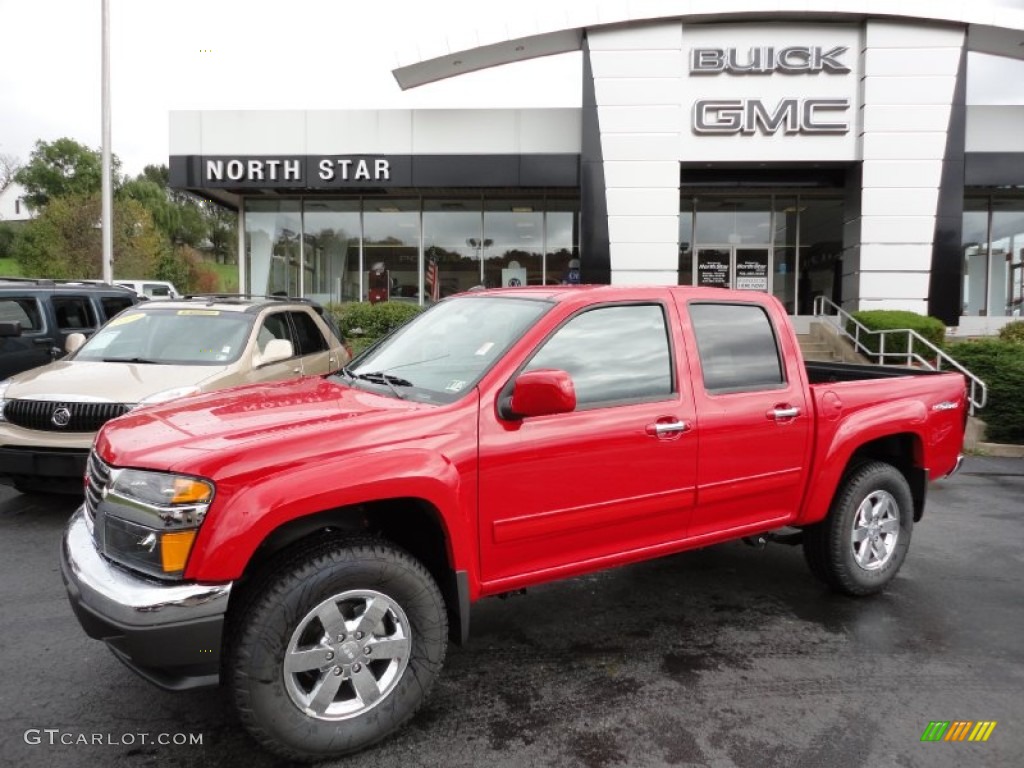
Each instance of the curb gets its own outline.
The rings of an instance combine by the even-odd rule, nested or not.
[[[977,442],[973,449],[973,453],[979,456],[983,456],[1005,458],[1024,458],[1024,445]]]

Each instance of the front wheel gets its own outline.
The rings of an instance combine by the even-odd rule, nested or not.
[[[895,577],[907,556],[913,525],[913,502],[910,488],[903,474],[890,464],[875,461],[860,465],[848,475],[838,490],[828,515],[823,521],[805,529],[803,542],[806,560],[813,573],[833,589],[849,595],[860,596],[879,592]]]
[[[268,749],[288,759],[308,761],[346,754],[373,744],[401,726],[420,707],[441,668],[447,648],[447,618],[441,593],[426,568],[403,550],[379,540],[364,538],[324,543],[296,554],[265,581],[239,617],[228,652],[228,677],[240,719],[253,736]]]

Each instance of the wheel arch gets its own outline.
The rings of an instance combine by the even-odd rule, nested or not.
[[[842,488],[847,477],[860,466],[871,461],[882,461],[895,467],[905,478],[910,486],[914,509],[914,522],[919,521],[922,517],[926,499],[928,482],[928,469],[924,466],[925,447],[921,436],[912,430],[874,436],[862,443],[844,445],[842,451],[835,450],[825,458],[825,462],[833,467],[830,471],[815,473],[819,479],[810,485],[808,502],[799,525],[816,524],[828,515],[833,501]]]
[[[449,637],[453,642],[464,644],[468,638],[470,603],[468,573],[456,568],[452,542],[440,510],[428,500],[415,497],[396,497],[328,509],[289,520],[271,531],[254,551],[232,593],[233,608],[244,602],[247,589],[279,559],[298,549],[322,542],[324,538],[336,538],[342,542],[347,535],[368,534],[380,537],[404,549],[423,564],[436,582],[444,598],[449,619]]]

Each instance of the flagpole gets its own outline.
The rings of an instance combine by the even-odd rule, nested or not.
[[[109,43],[109,0],[102,0],[102,52],[101,87],[102,135],[101,139],[102,159],[101,215],[102,237],[102,279],[109,284],[113,279],[113,244],[111,122],[110,66]]]

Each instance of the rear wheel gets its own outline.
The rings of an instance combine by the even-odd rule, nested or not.
[[[380,740],[406,722],[422,704],[443,663],[447,644],[447,618],[441,593],[424,566],[401,549],[377,540],[365,538],[324,543],[299,553],[257,588],[256,595],[238,617],[229,651],[228,674],[240,719],[253,736],[268,749],[290,760],[316,760],[353,752]]]
[[[901,472],[891,465],[883,462],[869,462],[858,467],[848,474],[836,495],[828,515],[822,522],[805,529],[803,542],[806,560],[813,573],[836,591],[851,595],[866,595],[881,591],[896,575],[904,561],[909,547],[913,524],[913,502],[909,485]]]

